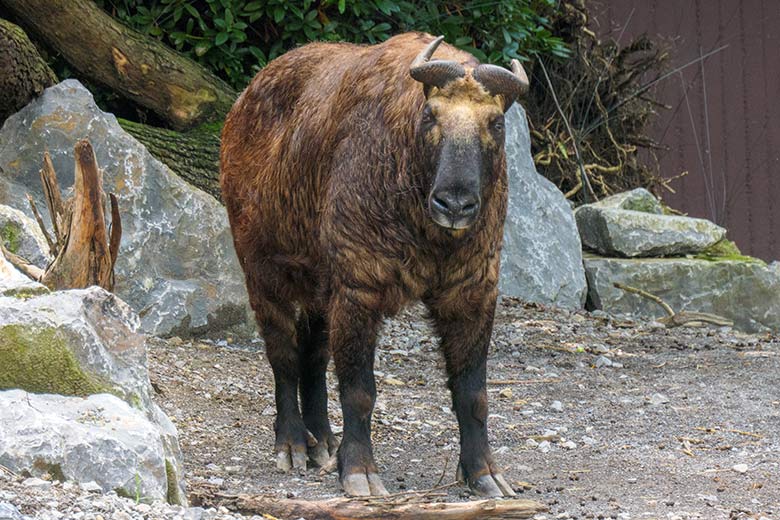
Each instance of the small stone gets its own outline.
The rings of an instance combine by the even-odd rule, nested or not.
[[[23,487],[32,488],[43,490],[47,490],[51,488],[52,483],[38,478],[28,478],[22,482]]]
[[[609,367],[613,366],[613,363],[611,359],[603,355],[599,355],[596,359],[594,363],[595,368]]]
[[[551,410],[557,412],[562,412],[563,410],[563,404],[559,401],[555,400],[557,401],[553,401],[550,407]]]
[[[572,441],[566,441],[560,444],[564,449],[571,450],[576,449],[577,445]]]
[[[537,448],[539,444],[537,441],[532,438],[528,438],[525,442],[525,445],[530,448]]]
[[[649,403],[654,406],[657,406],[662,404],[666,404],[670,402],[669,398],[663,394],[659,393],[654,393],[649,399]]]
[[[506,399],[510,399],[513,397],[513,393],[511,389],[512,388],[503,388],[499,393],[499,397]]]
[[[538,449],[544,453],[545,453],[549,452],[551,448],[551,444],[550,442],[545,440],[538,444]]]
[[[593,438],[588,436],[583,436],[581,439],[582,442],[587,445],[592,445],[596,444],[597,440]]]
[[[732,467],[732,470],[738,473],[743,474],[747,472],[749,468],[747,464],[737,464]]]
[[[98,493],[102,492],[102,487],[94,481],[90,481],[88,482],[79,484],[79,487],[84,491]]]

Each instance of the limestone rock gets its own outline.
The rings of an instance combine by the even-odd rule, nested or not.
[[[734,321],[735,328],[748,332],[780,331],[780,263],[776,262],[768,265],[758,262],[724,260],[712,261],[681,258],[655,259],[623,259],[598,257],[587,255],[584,262],[589,285],[588,306],[592,309],[600,309],[612,313],[630,313],[651,318],[664,316],[663,310],[656,304],[642,297],[627,293],[612,286],[616,282],[642,289],[660,297],[676,311],[691,311],[713,313]]]
[[[74,168],[73,149],[79,139],[88,138],[94,147],[99,166],[104,170],[104,190],[117,193],[123,229],[119,258],[116,267],[116,293],[140,314],[143,330],[158,335],[184,335],[218,329],[245,322],[247,299],[243,276],[234,251],[225,209],[211,196],[187,184],[149,154],[145,147],[121,129],[114,116],[100,111],[89,92],[76,80],[67,80],[48,89],[38,98],[7,120],[0,131],[0,204],[8,204],[31,216],[25,195],[29,191],[48,222],[39,175],[44,150],[49,150],[61,186],[68,189],[73,183]]]
[[[636,211],[661,215],[664,213],[662,205],[652,193],[642,187],[612,195],[589,205],[600,208],[609,208]]]
[[[0,204],[0,238],[7,250],[22,257],[40,268],[44,268],[51,259],[46,241],[36,221],[19,210],[6,205]]]
[[[0,391],[0,464],[15,472],[41,476],[46,473],[58,479],[84,483],[95,481],[104,492],[114,490],[119,494],[149,502],[156,500],[168,500],[175,503],[181,502],[178,481],[166,456],[163,439],[158,429],[144,414],[113,395],[105,394],[92,395],[86,398],[44,394],[33,394],[20,390]]]
[[[16,269],[5,257],[0,250],[0,296],[8,296],[23,297],[46,293],[49,290],[41,284],[33,281],[28,277]]]
[[[79,290],[58,291],[28,298],[0,297],[0,390],[17,388],[36,393],[59,394],[69,396],[85,396],[101,393],[110,393],[120,398],[143,414],[156,426],[173,474],[178,475],[180,487],[183,491],[182,459],[176,429],[167,417],[152,400],[151,385],[148,378],[145,336],[140,333],[140,323],[136,314],[119,298],[98,287]]]
[[[526,301],[560,306],[570,308],[582,308],[587,290],[582,263],[581,244],[572,210],[568,202],[558,188],[536,171],[530,151],[530,136],[524,110],[516,103],[506,114],[506,141],[507,171],[509,179],[509,198],[508,211],[504,232],[504,243],[501,262],[500,289],[503,294],[518,297]]]
[[[653,195],[644,189],[636,189],[631,191],[614,195],[596,203],[580,206],[575,212],[577,225],[583,246],[605,256],[636,257],[656,257],[675,256],[699,253],[724,238],[726,230],[707,220],[682,216],[664,215],[661,205]]]

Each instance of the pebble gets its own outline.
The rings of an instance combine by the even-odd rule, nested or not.
[[[79,487],[84,491],[88,492],[97,493],[102,492],[102,487],[94,481],[90,481],[88,482],[79,484]]]
[[[566,441],[560,444],[564,449],[571,450],[576,449],[577,445],[572,441]]]
[[[34,478],[29,478],[25,479],[22,483],[23,486],[29,488],[34,488],[43,490],[47,490],[51,487],[52,483],[38,478]]]
[[[747,472],[749,468],[747,464],[737,464],[732,467],[732,470],[738,473],[743,474]]]
[[[594,365],[596,368],[609,367],[613,366],[613,363],[611,359],[603,355],[601,355],[596,358]]]
[[[550,406],[550,409],[556,412],[562,412],[563,410],[563,404],[559,401],[555,401],[554,400]]]
[[[593,438],[588,436],[583,436],[581,439],[582,442],[587,445],[592,445],[596,444],[597,440]]]
[[[545,440],[538,444],[538,449],[544,453],[545,453],[549,452],[551,448],[551,444],[550,442]]]
[[[666,395],[659,393],[654,393],[649,399],[649,403],[654,406],[657,406],[663,404],[669,403],[670,399]]]

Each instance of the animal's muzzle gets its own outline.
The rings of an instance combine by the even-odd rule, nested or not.
[[[431,218],[439,225],[445,227],[453,229],[464,229],[470,227],[475,221],[479,213],[480,205],[479,196],[467,191],[457,190],[438,190],[431,193],[429,200],[429,210]]]

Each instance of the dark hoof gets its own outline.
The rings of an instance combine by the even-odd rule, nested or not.
[[[513,497],[517,495],[512,488],[500,472],[495,469],[491,469],[489,473],[483,474],[474,478],[464,479],[462,468],[459,464],[457,472],[457,479],[461,482],[467,481],[469,488],[478,495],[486,497]]]

